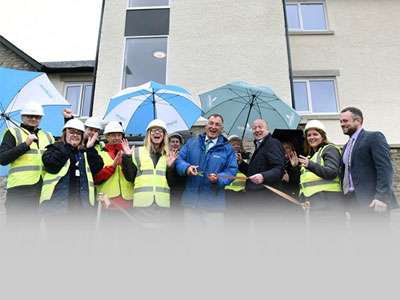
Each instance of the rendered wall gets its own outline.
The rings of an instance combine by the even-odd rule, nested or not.
[[[398,74],[400,67],[400,36],[398,32],[400,21],[398,14],[400,10],[400,0],[383,0],[379,1],[367,0],[325,0],[328,17],[329,29],[334,31],[334,35],[290,35],[290,42],[294,70],[339,70],[340,74],[337,78],[339,105],[340,110],[350,105],[358,107],[364,112],[364,128],[371,130],[378,130],[384,133],[390,145],[400,144],[400,131],[396,129],[400,112],[399,96],[400,92],[400,80]],[[336,143],[343,144],[348,138],[342,134],[338,115],[328,120],[322,120],[327,126],[328,138]]]

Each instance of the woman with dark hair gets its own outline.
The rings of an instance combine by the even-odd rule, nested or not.
[[[286,140],[282,142],[282,143],[285,153],[285,173],[283,177],[282,176],[283,192],[297,199],[299,198],[299,178],[297,174],[296,168],[293,167],[290,161],[290,155],[294,155],[297,156],[296,150],[295,147],[291,141]]]
[[[292,166],[297,168],[300,184],[300,197],[301,201],[309,201],[311,205],[311,220],[318,221],[322,223],[331,220],[344,221],[345,215],[345,208],[341,190],[340,181],[341,149],[328,141],[325,127],[319,120],[310,120],[305,127],[305,137],[304,149],[307,157],[300,155],[298,158],[293,151],[289,156]]]
[[[183,208],[180,204],[185,187],[186,183],[186,176],[179,176],[179,175],[174,167],[174,181],[172,185],[170,185],[170,192],[171,214],[171,219],[176,225],[181,226],[183,223]],[[179,151],[184,144],[184,140],[181,134],[175,132],[168,135],[168,139],[171,151],[176,150],[179,155]]]
[[[93,221],[90,217],[95,201],[95,193],[93,181],[93,176],[97,174],[103,167],[103,161],[93,146],[97,138],[97,133],[88,139],[87,144],[84,146],[84,124],[77,119],[73,119],[64,124],[62,136],[57,142],[48,146],[42,157],[45,171],[41,193],[39,209],[39,214],[50,227],[60,225],[65,227],[64,229],[70,231],[71,227],[71,219],[78,221],[74,225],[79,226],[86,223],[89,219]]]

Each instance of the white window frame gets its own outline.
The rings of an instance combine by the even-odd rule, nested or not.
[[[170,6],[171,0],[169,0],[169,4],[164,6],[151,6],[135,7],[131,7],[130,8],[129,3],[131,1],[127,0],[127,10],[135,10],[152,9],[169,8],[170,8]]]
[[[304,82],[306,83],[306,87],[307,101],[309,109],[308,111],[300,111],[296,109],[297,112],[301,115],[337,115],[339,112],[339,106],[338,91],[337,87],[336,78],[334,77],[325,77],[321,78],[317,77],[309,78],[305,77],[299,78],[294,78],[293,81],[294,83],[299,82]],[[312,99],[310,83],[312,81],[333,81],[335,97],[335,103],[338,111],[334,112],[314,112],[313,110],[312,103]]]
[[[79,117],[82,116],[83,104],[83,99],[85,88],[83,87],[88,86],[92,86],[92,90],[93,88],[93,82],[88,82],[90,81],[86,82],[69,82],[64,84],[64,98],[67,99],[67,91],[68,87],[73,87],[80,86],[81,91],[80,89],[79,105],[78,114],[74,114],[75,117]]]
[[[168,57],[169,49],[169,35],[153,35],[149,36],[128,36],[124,38],[124,43],[122,59],[123,59],[122,64],[122,72],[121,85],[120,83],[121,89],[124,89],[125,75],[125,70],[126,48],[127,40],[130,39],[149,38],[167,38],[167,45],[166,50],[167,48],[166,55],[166,65],[165,84],[169,83],[168,82],[168,61],[169,55]]]
[[[318,31],[322,32],[329,31],[329,26],[326,5],[325,1],[289,1],[284,3],[286,4],[284,5],[297,5],[297,9],[299,21],[299,24],[300,28],[289,28],[287,29],[291,32],[313,32]],[[303,19],[301,9],[301,4],[322,4],[323,6],[324,15],[326,27],[325,29],[304,29],[303,26]]]

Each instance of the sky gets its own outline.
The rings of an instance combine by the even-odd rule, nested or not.
[[[99,28],[102,0],[0,0],[0,34],[10,42],[37,61],[41,62],[58,61],[81,60],[94,60],[96,55],[97,41]]]

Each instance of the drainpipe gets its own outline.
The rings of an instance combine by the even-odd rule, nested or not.
[[[91,96],[91,102],[90,107],[89,116],[92,116],[94,103],[95,87],[96,87],[97,71],[98,63],[100,44],[101,36],[103,20],[105,5],[105,0],[102,0],[102,4],[100,20],[99,28],[97,45],[95,63],[93,73],[92,91]]]
[[[291,103],[293,108],[295,109],[295,99],[294,92],[293,77],[292,64],[291,59],[290,44],[289,39],[288,26],[286,12],[286,5],[285,0],[282,0],[283,7],[283,11],[285,27],[285,32],[287,48],[288,62],[289,79],[290,83],[291,95]]]

